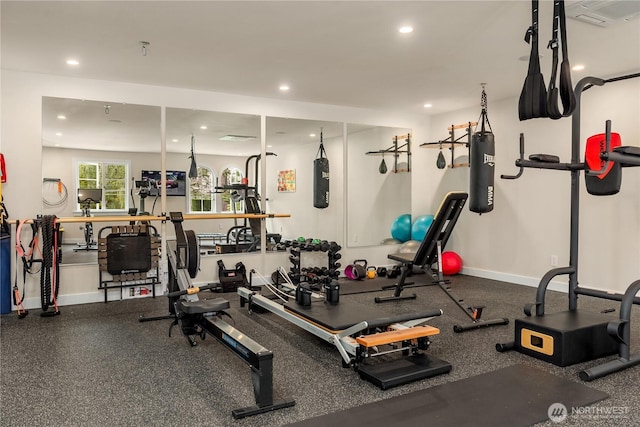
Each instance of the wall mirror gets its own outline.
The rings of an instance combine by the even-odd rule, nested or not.
[[[410,152],[414,147],[410,129],[373,126],[358,124],[347,124],[347,161],[349,166],[347,173],[347,246],[352,247],[371,246],[383,244],[391,238],[391,225],[401,215],[411,213],[411,170]]]
[[[140,188],[135,183],[141,180],[141,170],[160,170],[161,161],[160,128],[160,107],[130,104],[113,101],[101,101],[42,97],[42,193],[44,214],[65,217],[85,215],[127,215],[130,209],[140,210],[141,206]],[[97,263],[95,245],[100,229],[108,224],[98,223],[90,227],[86,224],[69,223],[64,225],[62,264]],[[102,189],[100,193],[84,203],[79,203],[78,188],[83,189]],[[160,201],[149,196],[145,210],[151,212],[156,201],[155,213],[159,213]],[[99,201],[92,200],[99,197]]]
[[[284,240],[295,239],[300,237],[338,242],[342,244],[344,232],[343,188],[344,154],[343,123],[322,121],[272,117],[266,117],[266,151],[274,154],[267,156],[266,167],[266,191],[262,201],[268,212],[289,213],[292,217],[281,219],[276,218],[267,220],[268,231],[280,234]],[[325,208],[315,208],[313,199],[314,171],[314,161],[318,155],[321,138],[329,163],[329,205]]]
[[[191,214],[249,213],[245,197],[260,196],[261,132],[260,116],[245,114],[174,108],[166,108],[166,158],[167,182],[173,177],[184,177],[185,191],[173,191],[167,183],[167,211],[180,211]],[[189,222],[189,228],[195,232],[199,240],[202,254],[219,254],[243,252],[259,252],[262,246],[258,240],[260,221],[240,219],[220,220],[194,220]],[[273,248],[268,244],[264,248]],[[176,188],[181,189],[181,183]]]

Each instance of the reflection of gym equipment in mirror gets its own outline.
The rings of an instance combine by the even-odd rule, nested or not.
[[[369,151],[364,154],[367,155],[379,155],[383,157],[379,169],[380,173],[386,173],[387,167],[384,158],[385,154],[393,157],[393,166],[392,173],[407,172],[411,172],[411,134],[407,133],[408,134],[394,136],[392,139],[392,145],[388,148],[375,151]],[[398,162],[401,155],[406,155],[406,168],[401,168],[402,164]]]
[[[465,124],[452,125],[447,128],[449,132],[449,138],[435,142],[429,142],[420,144],[420,147],[429,148],[438,148],[439,150],[437,165],[438,169],[444,169],[446,166],[450,168],[463,167],[470,167],[470,162],[456,163],[455,160],[455,150],[456,146],[463,146],[467,147],[467,153],[470,159],[470,153],[471,139],[473,132],[472,128],[478,124],[477,122],[469,122]],[[446,164],[446,161],[442,152],[443,146],[448,148],[450,152],[450,162],[448,166]],[[466,133],[456,137],[455,132],[460,129],[465,129]],[[461,142],[462,138],[467,138],[466,142]]]
[[[526,305],[524,311],[527,317],[515,321],[514,341],[496,344],[496,349],[501,352],[513,349],[530,356],[562,367],[593,360],[618,353],[617,358],[581,371],[579,375],[582,380],[590,381],[640,364],[640,354],[630,354],[630,338],[631,332],[630,317],[632,304],[640,304],[640,297],[635,296],[640,290],[640,280],[636,280],[628,286],[624,294],[588,288],[580,285],[578,280],[580,199],[580,172],[585,170],[586,191],[595,196],[612,195],[620,190],[622,167],[640,166],[640,147],[612,147],[611,121],[606,122],[605,133],[588,138],[585,153],[585,162],[581,161],[580,111],[582,93],[590,88],[621,80],[640,77],[640,73],[605,80],[588,76],[579,81],[574,90],[576,106],[572,116],[571,149],[571,162],[561,162],[558,156],[546,154],[534,154],[525,159],[524,136],[520,135],[520,157],[515,163],[519,170],[516,175],[503,175],[502,179],[518,179],[526,168],[567,171],[571,174],[570,226],[569,243],[569,266],[550,269],[541,279],[537,289],[535,303]],[[545,298],[548,285],[555,277],[568,274],[568,310],[549,314],[545,313]],[[621,302],[619,319],[600,313],[578,310],[578,299],[580,295]],[[595,154],[595,165],[590,165],[589,158]],[[596,144],[588,144],[591,139]]]
[[[197,269],[192,267],[199,255],[199,250],[195,241],[193,231],[183,229],[182,224],[184,218],[181,212],[170,212],[170,218],[175,228],[176,241],[167,242],[167,252],[169,272],[168,297],[170,317],[174,320],[169,329],[169,337],[173,327],[177,325],[192,347],[197,345],[196,337],[204,340],[207,334],[213,337],[228,348],[250,367],[251,376],[256,405],[232,410],[232,416],[237,419],[294,406],[296,401],[288,398],[274,399],[273,384],[273,353],[223,320],[222,315],[230,316],[224,311],[230,307],[229,301],[222,298],[206,299],[199,299],[199,292],[218,285],[208,285],[195,288],[191,280],[197,276]],[[168,316],[150,318],[141,317],[140,321],[160,320]]]
[[[131,189],[131,198],[133,206],[128,213],[136,216],[136,214],[143,215],[149,215],[154,213],[155,206],[160,194],[160,190],[157,186],[156,182],[151,182],[148,180],[142,179],[144,180],[135,180],[135,186],[136,190],[135,194],[139,197],[139,209],[135,206],[134,191],[135,190]],[[145,202],[146,198],[153,195],[154,199],[152,208],[150,212],[146,212]]]
[[[246,214],[261,214],[259,187],[259,168],[262,157],[262,154],[249,156],[245,163],[245,174],[242,183],[219,186],[215,187],[217,194],[228,190],[232,203],[234,214],[236,213],[236,206],[237,202],[243,202],[244,210]],[[218,253],[226,253],[251,252],[260,250],[261,238],[262,219],[245,217],[240,225],[236,219],[233,227],[228,230],[226,236],[226,243],[218,244],[216,246]],[[281,234],[266,232],[267,246],[267,250],[271,250],[273,246],[280,242]],[[254,181],[252,185],[249,185],[250,165],[254,161]],[[268,151],[265,156],[277,156],[277,154]]]
[[[156,296],[155,287],[160,284],[159,261],[160,238],[155,227],[147,223],[105,227],[99,231],[98,240],[99,289],[104,290],[104,302],[108,302],[108,289],[118,288],[130,290],[129,297],[146,295],[150,287],[152,297]],[[102,235],[109,231],[107,236]]]
[[[402,271],[400,279],[396,284],[385,287],[382,289],[395,289],[393,295],[388,297],[376,297],[374,302],[378,303],[403,300],[416,298],[416,294],[401,296],[403,288],[436,285],[442,289],[470,319],[472,323],[468,325],[454,325],[454,331],[459,332],[486,327],[509,324],[508,318],[499,318],[487,320],[481,318],[485,306],[465,306],[464,300],[455,295],[449,285],[449,281],[444,279],[442,267],[442,251],[450,236],[469,195],[463,192],[450,192],[446,196],[439,208],[427,232],[418,249],[415,253],[400,253],[387,255],[389,259],[400,262]],[[433,277],[435,281],[428,283],[409,283],[405,281],[415,266],[425,272],[427,277]],[[432,274],[432,266],[437,263],[437,274]]]
[[[96,205],[102,203],[102,189],[78,189],[78,202],[81,206],[83,214],[83,217],[91,218],[91,204]],[[82,228],[84,232],[84,244],[78,244],[79,247],[74,249],[74,251],[98,251],[97,243],[93,237],[93,222],[87,221]]]

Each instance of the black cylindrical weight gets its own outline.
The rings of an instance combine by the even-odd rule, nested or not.
[[[470,149],[470,183],[469,208],[472,212],[481,213],[486,213],[493,210],[494,202],[494,192],[495,150],[494,135],[489,132],[477,132],[473,134]]]
[[[326,302],[333,304],[337,304],[339,301],[339,285],[337,281],[331,281],[324,285],[325,297]]]

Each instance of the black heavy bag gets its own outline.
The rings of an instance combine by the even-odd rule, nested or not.
[[[494,136],[491,129],[487,114],[487,100],[485,92],[483,88],[482,95],[482,112],[479,121],[481,124],[481,130],[472,135],[470,150],[470,186],[469,209],[473,212],[482,214],[493,210],[494,194],[495,149]],[[486,131],[485,122],[489,129]]]
[[[492,132],[475,132],[472,137],[470,159],[471,166],[470,177],[470,203],[469,207],[472,212],[481,213],[486,213],[492,211],[493,207],[494,193],[494,173],[495,165],[494,161],[495,149],[494,136]]]
[[[329,205],[329,161],[326,155],[322,140],[322,132],[321,135],[321,140],[318,152],[317,157],[314,161],[314,181],[313,192],[314,208],[327,208]]]

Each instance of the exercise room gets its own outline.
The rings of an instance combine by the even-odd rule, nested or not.
[[[640,1],[443,1],[10,1],[0,1],[0,199],[0,426],[119,426],[389,426],[393,425],[474,426],[640,425],[640,107]]]

